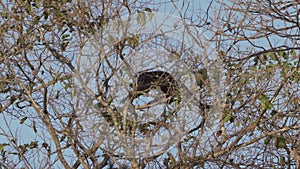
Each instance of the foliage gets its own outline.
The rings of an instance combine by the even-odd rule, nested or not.
[[[163,3],[147,1],[89,1],[55,0],[51,1],[41,0],[5,0],[0,2],[0,141],[0,168],[82,168],[160,168],[190,168],[194,167],[205,168],[295,168],[300,166],[300,145],[298,140],[300,135],[300,88],[299,3],[295,1],[261,1],[237,0],[219,1],[211,3],[199,18],[196,8],[192,13],[186,12],[193,9],[193,2],[187,0]],[[156,156],[146,158],[123,158],[102,150],[98,143],[85,143],[82,122],[72,108],[74,98],[77,92],[81,93],[72,77],[78,67],[76,58],[89,38],[94,35],[113,20],[129,14],[138,14],[138,22],[142,25],[148,23],[144,13],[159,12],[170,12],[165,9],[172,9],[174,15],[190,22],[192,27],[208,34],[208,39],[218,54],[217,58],[222,60],[225,77],[226,96],[217,128],[210,128],[208,120],[202,120],[199,126],[195,125],[195,129],[168,150]],[[97,69],[101,76],[96,90],[90,95],[82,92],[85,98],[94,97],[98,99],[94,106],[109,123],[109,126],[126,133],[134,131],[150,135],[154,133],[158,125],[150,122],[136,126],[133,120],[125,125],[116,106],[112,104],[114,100],[111,92],[111,81],[115,71],[106,56],[100,54],[100,61],[105,61],[107,70]],[[121,61],[125,50],[137,50],[142,43],[143,37],[133,34],[111,47],[116,59]],[[167,111],[163,118],[161,126],[166,125],[174,113]],[[213,133],[205,143],[201,142],[204,132],[213,129]],[[185,60],[189,65],[197,63],[199,58],[195,57]],[[207,77],[202,80],[197,79],[202,87]],[[200,67],[194,66],[196,72],[203,71]]]

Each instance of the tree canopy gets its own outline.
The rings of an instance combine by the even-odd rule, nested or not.
[[[192,0],[174,1],[116,1],[112,0],[90,1],[55,0],[51,1],[37,0],[1,0],[0,8],[0,168],[250,168],[300,168],[300,63],[300,13],[300,3],[296,1],[283,1],[217,0],[204,3]],[[142,88],[139,76],[146,72],[160,72],[160,75],[148,81],[147,90],[138,90]],[[173,95],[179,98],[168,102],[166,97],[171,89]],[[134,98],[130,97],[135,92],[139,92]]]

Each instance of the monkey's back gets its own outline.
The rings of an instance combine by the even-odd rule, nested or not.
[[[151,71],[149,72],[143,72],[138,75],[136,81],[136,91],[140,93],[146,93],[150,91],[151,89],[155,88],[161,90],[165,95],[166,93],[166,97],[170,97],[175,98],[173,97],[178,97],[179,93],[179,86],[175,79],[172,76],[172,75],[167,72],[163,71]],[[135,98],[141,95],[142,94],[137,94],[135,97]]]

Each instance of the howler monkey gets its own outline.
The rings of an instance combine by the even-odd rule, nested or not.
[[[163,71],[150,71],[146,72],[142,72],[137,75],[135,85],[131,84],[134,90],[130,94],[130,98],[131,102],[136,98],[147,93],[152,89],[158,89],[164,93],[167,99],[167,103],[170,104],[176,100],[180,101],[180,93],[179,86],[175,79],[172,76],[172,75],[167,72]]]

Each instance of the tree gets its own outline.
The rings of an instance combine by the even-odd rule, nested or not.
[[[71,1],[67,0],[57,1],[0,1],[0,42],[0,94],[0,166],[4,168],[133,168],[195,168],[300,168],[299,121],[300,84],[299,29],[299,3],[295,1],[219,1],[209,3],[204,12],[199,12],[194,1],[156,3],[145,1]],[[147,103],[153,98],[162,99],[163,91],[152,89],[138,96],[133,105],[126,102],[138,71],[154,72],[160,70],[172,75],[180,89],[181,99],[167,104],[163,101],[156,103],[164,106],[156,119],[153,113],[144,112],[159,111]],[[183,28],[188,39],[166,36],[165,32],[158,34],[145,33],[138,30],[127,34],[111,33],[119,28],[128,28],[128,23],[134,23],[141,29],[154,21],[156,12],[164,12],[179,16],[177,22],[170,24],[170,30]],[[157,150],[152,147],[139,152],[149,151],[147,155],[134,154],[143,142],[132,144],[138,139],[152,136],[160,140],[159,144],[167,142],[166,146],[158,145],[161,149]],[[184,109],[196,110],[194,119],[185,118],[182,113]],[[142,53],[153,59],[145,60],[134,53]],[[132,16],[133,21],[122,22],[125,16]],[[137,147],[123,149],[125,143]],[[188,107],[195,103],[199,107],[195,109]],[[221,65],[213,66],[216,60],[221,61]],[[209,55],[212,50],[216,54],[212,59]],[[197,53],[197,47],[202,47],[202,53]],[[173,58],[170,60],[159,60],[159,58]],[[201,102],[190,98],[199,97]],[[144,111],[143,118],[137,115]],[[164,130],[171,133],[166,137]],[[173,120],[179,117],[185,120]],[[162,23],[168,24],[169,19]],[[194,43],[188,43],[192,38]],[[124,144],[115,144],[119,141]],[[153,54],[164,55],[160,57]]]

